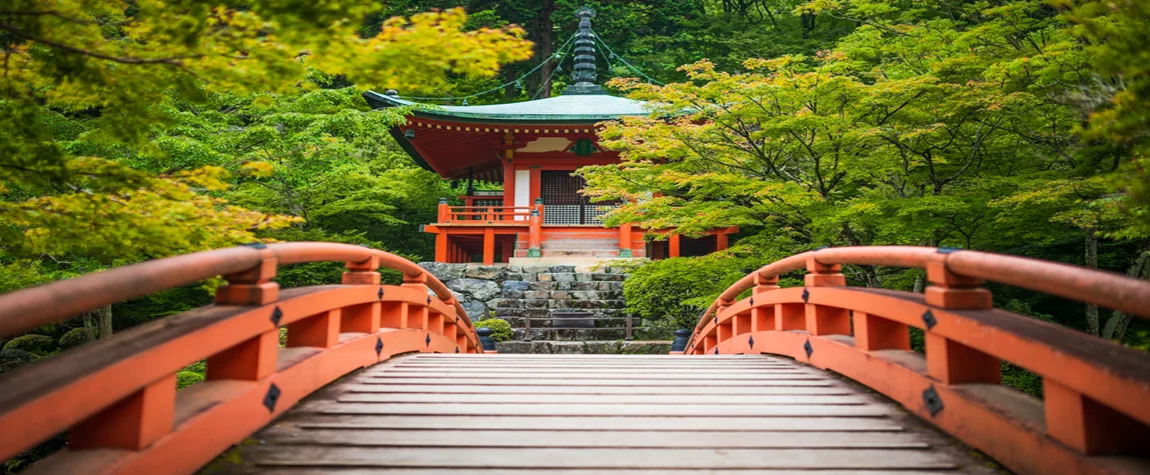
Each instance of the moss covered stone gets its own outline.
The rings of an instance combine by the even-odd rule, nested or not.
[[[87,342],[88,340],[88,336],[87,331],[83,328],[77,328],[70,330],[59,339],[58,344],[61,349],[66,349],[73,348]]]
[[[37,356],[27,351],[16,349],[5,349],[0,351],[0,374],[9,371],[18,367],[36,360]]]
[[[20,350],[40,355],[51,351],[55,346],[55,340],[50,336],[34,334],[29,334],[18,337],[11,340],[4,346],[3,350]]]

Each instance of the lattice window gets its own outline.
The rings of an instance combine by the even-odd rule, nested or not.
[[[578,192],[586,186],[585,180],[581,176],[573,175],[568,171],[542,171],[540,188],[544,206],[543,219],[544,224],[572,225],[597,224],[601,223],[601,216],[620,203],[616,202],[590,203],[588,199]]]

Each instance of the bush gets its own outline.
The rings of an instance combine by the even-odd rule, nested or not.
[[[199,373],[188,371],[181,371],[177,373],[177,389],[182,389],[204,380],[204,375]]]
[[[38,355],[42,355],[47,353],[54,349],[55,341],[52,337],[44,335],[32,334],[17,337],[11,340],[4,346],[3,350],[19,350],[24,351]]]
[[[491,338],[497,342],[507,341],[511,339],[513,335],[511,325],[506,321],[502,319],[486,319],[474,324],[475,328],[490,328],[493,332]]]
[[[655,261],[636,269],[624,283],[624,294],[628,312],[653,323],[669,337],[671,332],[679,328],[693,329],[701,314],[722,291],[759,266],[757,260],[715,254],[709,256],[690,258],[675,258]]]
[[[37,356],[27,351],[16,349],[4,349],[0,351],[0,374],[36,360]]]
[[[73,348],[89,341],[87,331],[83,328],[74,328],[66,333],[59,339],[58,344],[61,349],[66,349]]]

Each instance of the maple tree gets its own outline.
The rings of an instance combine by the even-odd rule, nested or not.
[[[796,7],[794,14],[819,14],[856,22],[859,26],[830,49],[815,54],[746,60],[737,71],[722,70],[706,59],[680,67],[688,80],[659,86],[636,79],[616,79],[610,84],[654,105],[651,116],[601,124],[601,146],[622,152],[623,164],[582,168],[591,197],[629,201],[608,216],[608,224],[631,222],[650,230],[677,228],[683,235],[698,236],[708,229],[739,225],[745,234],[731,253],[788,254],[822,246],[897,244],[959,247],[1055,257],[1032,246],[1056,246],[1076,239],[1083,264],[1099,268],[1098,245],[1125,246],[1125,264],[1138,260],[1147,244],[1146,214],[1139,214],[1142,183],[1123,176],[1145,160],[1133,153],[1145,122],[1122,114],[1139,97],[1137,71],[1096,68],[1100,48],[1116,54],[1133,46],[1086,41],[1088,35],[1145,39],[1145,16],[1129,16],[1141,3],[1083,6],[1064,13],[1038,0],[999,4],[816,0]],[[860,284],[920,290],[923,277],[913,271],[861,267],[850,270]],[[1103,330],[1095,307],[1089,307],[1083,328],[1098,335]],[[1108,133],[1114,141],[1097,140]]]
[[[460,8],[389,19],[365,35],[360,27],[364,18],[380,7],[368,0],[309,3],[154,0],[132,1],[115,0],[47,2],[18,0],[0,8],[0,54],[4,55],[0,87],[0,229],[4,254],[0,265],[17,269],[44,260],[53,276],[61,277],[145,259],[271,238],[267,233],[306,218],[292,215],[296,209],[274,207],[257,211],[230,202],[227,192],[238,172],[258,172],[258,165],[244,169],[226,166],[238,158],[205,160],[191,141],[182,149],[172,128],[191,128],[186,117],[202,108],[213,120],[223,117],[211,102],[220,95],[290,95],[319,88],[315,76],[346,78],[361,88],[433,88],[452,77],[479,78],[496,74],[501,64],[529,58],[530,46],[517,28],[465,30],[466,15]],[[17,288],[43,280],[6,283],[7,288]],[[4,274],[19,279],[29,274],[13,271]],[[214,150],[217,155],[236,151]]]

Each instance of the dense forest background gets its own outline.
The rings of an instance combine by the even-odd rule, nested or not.
[[[274,2],[224,2],[215,10],[194,2],[62,2],[46,14],[40,2],[21,0],[0,15],[0,42],[5,58],[0,107],[0,293],[142,260],[260,240],[349,242],[384,249],[418,260],[430,259],[433,240],[417,228],[434,220],[437,199],[459,195],[462,188],[415,166],[385,131],[402,117],[393,112],[369,111],[358,92],[390,89],[437,104],[478,104],[547,98],[568,84],[572,56],[562,47],[576,29],[575,10],[588,5],[597,11],[593,26],[605,45],[598,60],[600,77],[614,92],[657,103],[657,119],[639,118],[605,126],[602,145],[623,153],[624,166],[584,168],[592,196],[633,200],[610,217],[652,229],[676,227],[688,234],[735,224],[742,229],[732,250],[711,256],[660,261],[637,270],[626,289],[630,310],[666,328],[689,327],[718,291],[747,272],[780,257],[824,246],[895,244],[959,247],[1037,257],[1146,277],[1150,227],[1146,166],[1150,51],[1147,0],[1083,1],[673,0],[624,1],[540,0],[395,0],[374,6],[351,2],[281,8]],[[7,344],[0,370],[145,321],[206,304],[212,282],[125,302]],[[1024,291],[993,286],[997,305],[1143,348],[1150,340],[1145,326],[1126,315]],[[847,269],[853,284],[921,291],[921,272],[863,267]],[[316,264],[285,269],[278,278],[284,286],[336,282],[341,266]],[[164,11],[186,11],[180,22],[167,21]]]

